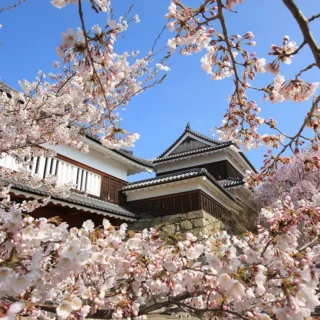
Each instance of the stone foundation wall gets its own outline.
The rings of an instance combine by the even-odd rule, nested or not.
[[[207,213],[203,210],[198,210],[191,212],[154,218],[144,218],[140,219],[132,225],[131,224],[130,229],[135,230],[142,230],[146,228],[154,227],[158,226],[162,231],[172,234],[181,233],[185,233],[190,232],[197,236],[201,233],[207,234],[208,235],[213,232],[217,230],[226,229],[222,222]]]

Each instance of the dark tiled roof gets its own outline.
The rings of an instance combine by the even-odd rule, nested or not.
[[[237,186],[244,185],[245,182],[244,182],[242,178],[226,178],[228,179],[220,180],[218,182],[221,186],[225,188],[229,188]]]
[[[172,155],[166,157],[156,158],[153,162],[153,164],[156,164],[161,162],[168,161],[176,159],[185,157],[191,155],[208,152],[225,148],[233,144],[230,142],[226,142],[224,143],[219,144],[221,145],[206,147],[208,148],[202,148],[197,150],[193,150],[186,152],[181,153]]]
[[[130,183],[125,187],[121,189],[124,191],[128,191],[141,188],[173,182],[192,178],[201,176],[205,176],[214,184],[226,194],[230,198],[234,199],[232,195],[223,187],[219,184],[217,180],[204,168],[196,168],[187,170],[160,176],[153,178]]]
[[[190,128],[190,124],[188,123],[185,129],[176,141],[159,156],[153,160],[153,164],[161,163],[159,162],[164,161],[168,161],[176,159],[181,157],[182,158],[191,155],[201,153],[209,152],[213,150],[217,150],[221,148],[222,149],[234,144],[230,141],[220,141],[210,138],[195,131]],[[214,144],[217,146],[209,146],[206,148],[200,148],[197,150],[191,150],[186,152],[174,154],[166,157],[164,155],[169,151],[179,142],[180,142],[183,137],[186,133],[190,133],[197,137]],[[254,172],[258,172],[256,169],[243,152],[238,152],[241,156],[247,163],[251,167]]]
[[[108,149],[124,157],[137,163],[141,165],[146,166],[150,168],[153,168],[152,161],[147,160],[133,155],[133,152],[128,150],[120,149]],[[100,144],[101,144],[99,137],[98,137],[91,132],[91,130],[84,130],[84,133],[86,137]]]
[[[210,138],[195,131],[190,128],[190,124],[188,123],[184,131],[183,132],[175,142],[169,147],[159,156],[158,155],[157,159],[161,158],[177,144],[183,137],[186,133],[190,133],[197,137],[214,144],[219,145],[224,145],[225,143],[226,142],[221,142],[217,140],[213,139]]]
[[[137,215],[118,205],[107,202],[80,194],[79,193],[71,192],[69,197],[63,198],[64,197],[51,196],[51,198],[57,200],[81,206],[85,208],[97,209],[97,210],[115,214],[126,217],[137,218]],[[48,192],[42,187],[35,189],[22,184],[10,179],[4,179],[0,178],[0,181],[11,185],[13,189],[19,190],[21,191],[25,191],[32,194],[43,196],[49,196]]]

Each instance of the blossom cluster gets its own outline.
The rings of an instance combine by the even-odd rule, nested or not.
[[[320,172],[318,163],[311,162],[310,159],[319,158],[319,151],[314,151],[306,148],[298,157],[293,156],[290,163],[282,166],[278,171],[271,181],[266,182],[258,189],[254,192],[253,199],[254,203],[260,208],[270,205],[277,201],[286,194],[290,194],[293,203],[297,205],[300,199],[311,200],[314,194],[318,194],[319,190]]]
[[[108,315],[113,318],[140,317],[160,307],[180,307],[192,314],[200,314],[228,319],[240,317],[247,319],[306,319],[319,303],[316,291],[318,283],[318,272],[316,265],[320,260],[320,246],[299,248],[298,242],[302,233],[315,237],[319,237],[320,199],[319,195],[311,202],[304,201],[295,209],[289,197],[275,207],[262,210],[270,226],[266,228],[260,226],[258,235],[249,233],[241,237],[231,236],[222,230],[209,237],[196,237],[191,234],[179,235],[163,235],[154,229],[139,232],[127,231],[127,226],[114,227],[105,219],[101,227],[96,228],[91,220],[84,222],[82,227],[68,229],[67,224],[44,218],[36,219],[22,214],[21,210],[13,205],[9,211],[2,210],[0,224],[0,294],[1,298],[0,309],[1,316],[12,313],[13,309],[31,319],[36,319],[48,312],[55,314],[61,319]],[[304,222],[303,231],[296,228]],[[22,307],[13,303],[24,303]]]
[[[6,170],[2,168],[0,174],[2,178],[23,183],[33,188],[45,187],[50,195],[67,195],[71,185],[62,186],[57,184],[55,177],[48,177],[44,180],[31,174],[30,170],[32,161],[36,157],[51,157],[55,155],[49,146],[61,144],[68,145],[83,152],[89,152],[88,147],[84,142],[83,136],[88,131],[100,138],[102,144],[109,148],[130,148],[139,138],[139,134],[127,132],[120,124],[122,119],[120,113],[125,109],[132,98],[145,90],[156,85],[162,81],[159,74],[170,69],[162,64],[153,64],[154,53],[150,52],[145,57],[139,57],[137,52],[119,54],[114,51],[114,44],[121,33],[127,30],[130,22],[140,22],[138,15],[129,20],[121,16],[118,21],[111,19],[109,0],[97,0],[91,2],[94,8],[107,14],[106,25],[102,27],[95,25],[90,31],[86,31],[84,13],[81,6],[81,1],[65,0],[53,0],[52,5],[60,9],[68,4],[78,4],[82,25],[76,32],[70,28],[62,34],[62,42],[56,51],[62,62],[57,61],[53,63],[57,71],[49,74],[39,71],[37,78],[32,82],[25,80],[19,82],[21,88],[20,93],[0,82],[0,116],[1,120],[0,141],[0,159],[11,157],[20,166],[18,171]],[[0,186],[2,193],[8,194],[6,187]]]
[[[110,0],[96,0],[92,1],[93,8],[100,10],[104,12],[108,12],[110,9],[110,4],[111,6]],[[79,0],[52,0],[51,3],[51,4],[57,8],[61,9],[62,8],[69,4],[78,4],[79,2]]]

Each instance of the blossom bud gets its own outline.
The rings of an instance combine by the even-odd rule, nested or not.
[[[246,33],[244,37],[244,38],[249,39],[253,39],[254,37],[253,33],[250,31]]]

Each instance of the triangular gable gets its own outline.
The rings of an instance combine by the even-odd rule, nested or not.
[[[184,132],[162,155],[157,158],[159,158],[168,157],[166,156],[175,155],[190,151],[199,150],[210,147],[216,146],[221,144],[219,142],[201,135],[200,137],[200,134],[195,134],[189,129],[188,131],[188,129],[184,131]]]
[[[202,149],[208,147],[209,145],[197,140],[190,137],[188,137],[184,139],[182,143],[175,148],[170,154],[171,155],[175,155],[177,154],[195,150]]]

